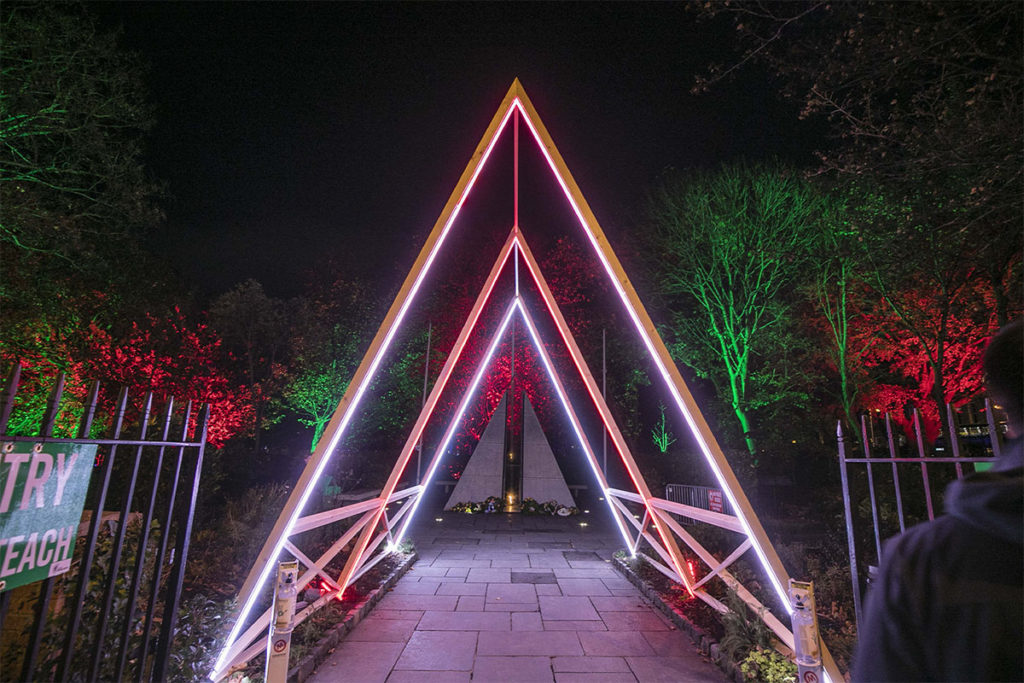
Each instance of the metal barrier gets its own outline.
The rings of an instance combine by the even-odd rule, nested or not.
[[[846,438],[840,422],[837,428],[838,450],[855,613],[858,624],[862,615],[862,595],[879,563],[883,539],[904,531],[913,524],[935,518],[937,505],[932,496],[950,481],[965,476],[965,465],[991,463],[1000,452],[1000,435],[990,402],[985,400],[985,436],[996,435],[982,444],[977,444],[978,424],[960,425],[952,406],[946,405],[946,427],[951,455],[946,455],[945,438],[940,439],[933,450],[939,455],[926,455],[919,413],[913,412],[914,440],[905,445],[902,438],[894,434],[892,420],[887,413],[882,420],[885,429],[877,428],[873,419],[861,415],[858,438],[864,457],[848,457]],[[869,509],[873,543],[868,542],[854,514],[854,509],[862,509],[864,501]],[[965,437],[974,437],[973,451],[993,454],[971,457],[963,454]],[[917,455],[905,455],[900,451],[904,446],[915,449]],[[863,466],[850,473],[850,465]]]
[[[712,487],[675,484],[667,484],[665,488],[665,498],[670,501],[675,502],[710,511],[731,515],[735,515],[728,500],[720,489]],[[696,524],[698,520],[688,517],[676,515],[681,524],[687,525]]]

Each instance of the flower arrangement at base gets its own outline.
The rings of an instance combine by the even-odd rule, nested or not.
[[[579,509],[575,507],[561,505],[554,500],[541,503],[531,498],[523,498],[521,505],[521,510],[524,514],[547,515],[556,515],[564,517],[579,514]]]
[[[530,498],[524,498],[521,503],[521,512],[525,514],[567,517],[573,515],[579,514],[579,508],[561,505],[554,500],[542,503]],[[450,508],[451,511],[469,514],[489,514],[503,511],[504,507],[501,498],[492,495],[482,502],[460,502]]]
[[[451,511],[469,514],[488,514],[497,512],[501,512],[503,508],[501,499],[495,496],[491,496],[482,502],[460,502],[450,508]]]

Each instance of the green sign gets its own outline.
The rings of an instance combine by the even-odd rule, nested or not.
[[[8,590],[66,572],[70,567],[97,446],[76,444],[35,444],[7,442],[0,444],[0,591]]]

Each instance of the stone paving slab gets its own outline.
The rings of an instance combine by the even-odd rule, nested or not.
[[[578,527],[579,520],[515,515],[459,515],[452,513],[426,513],[412,525],[410,534],[420,559],[308,680],[317,683],[634,683],[727,681],[721,672],[700,656],[692,642],[646,602],[635,588],[606,562],[623,543],[610,521],[603,525],[591,514],[587,527]]]
[[[387,679],[387,683],[469,683],[471,672],[433,671],[396,671],[392,672]]]
[[[552,661],[552,669],[556,673],[630,673],[630,668],[623,657],[594,656],[585,656],[583,657],[555,657]]]
[[[473,582],[492,583],[511,583],[511,573],[509,568],[471,568],[469,573],[466,578],[467,583]]]
[[[457,596],[437,595],[407,595],[391,593],[380,600],[378,607],[384,610],[454,610],[457,602]]]
[[[601,612],[600,616],[607,626],[609,631],[663,631],[670,630],[671,625],[666,623],[662,617],[650,611],[644,612],[634,611],[630,612]]]
[[[628,612],[632,611],[643,612],[649,612],[651,608],[638,592],[635,597],[591,597],[591,601],[594,607],[600,612]]]
[[[543,621],[543,630],[548,631],[606,631],[607,627],[603,621],[597,620],[552,620],[548,621]]]
[[[436,595],[454,595],[458,596],[471,595],[484,595],[489,584],[483,583],[450,582],[442,584],[437,589]]]
[[[513,569],[510,573],[512,583],[547,584],[557,584],[556,578],[551,570],[539,569],[532,571],[516,571]]]
[[[548,656],[571,655],[578,656],[584,654],[577,632],[565,631],[563,632],[517,632],[514,638],[510,638],[508,634],[496,632],[481,632],[478,644],[478,653],[482,655],[513,655]]]
[[[312,683],[335,683],[340,680],[355,683],[378,683],[386,679],[406,645],[402,643],[361,642],[346,640],[339,644],[331,658],[322,664],[308,681]]]
[[[471,671],[477,643],[478,632],[454,631],[435,632],[415,631],[411,637],[395,664],[394,669],[421,670],[442,670]]]
[[[537,603],[537,594],[534,585],[530,584],[513,584],[488,584],[486,594],[486,603],[493,603],[502,602],[505,603]]]
[[[637,679],[631,673],[609,673],[599,672],[597,673],[560,673],[555,675],[555,683],[636,683]]]
[[[574,597],[540,596],[539,598],[542,618],[546,620],[599,620],[600,617],[587,597]]]
[[[585,654],[589,656],[642,656],[655,655],[654,650],[640,632],[631,631],[596,631],[578,633],[579,638]]]
[[[346,642],[354,641],[393,642],[406,643],[416,629],[420,619],[385,619],[372,617],[365,619],[352,630],[345,638]]]
[[[544,630],[543,624],[539,612],[515,612],[511,614],[511,626],[513,631],[540,631]]]
[[[510,618],[508,614],[492,612],[472,611],[438,612],[427,611],[416,627],[416,631],[511,631]]]
[[[470,612],[482,612],[484,609],[484,595],[466,595],[459,597],[457,606],[455,611]],[[487,584],[479,584],[483,585]]]
[[[726,681],[724,674],[694,654],[688,657],[681,656],[677,657],[627,657],[626,660],[639,683],[678,683],[682,681],[696,681],[701,680]]]
[[[590,578],[574,579],[566,578],[556,579],[564,596],[595,596],[610,597],[611,595],[601,579]]]
[[[477,656],[474,662],[473,676],[475,680],[484,681],[514,681],[522,683],[550,683],[554,680],[549,657],[537,656]]]

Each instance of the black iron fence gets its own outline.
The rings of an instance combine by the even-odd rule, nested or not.
[[[23,377],[20,366],[13,369],[0,400],[0,440],[7,452],[43,444],[95,445],[95,461],[90,466],[85,505],[68,571],[0,593],[0,680],[117,681],[165,680],[171,654],[202,465],[209,407],[158,399],[151,393],[134,396],[126,389],[117,390],[96,384],[66,388],[64,375],[59,375],[48,393],[40,393],[39,377]],[[12,468],[6,467],[7,479],[15,477]]]
[[[944,433],[930,447],[922,437],[920,416],[913,412],[912,433],[909,438],[895,430],[890,415],[861,417],[858,432],[847,437],[840,424],[837,430],[839,458],[855,613],[859,623],[862,613],[862,595],[879,563],[883,540],[902,532],[911,525],[934,518],[941,509],[941,497],[947,483],[989,465],[1000,452],[1002,432],[993,415],[991,403],[985,400],[984,422],[977,421],[969,409],[958,415],[951,406],[947,406]],[[848,455],[847,448],[862,450],[860,455]]]

